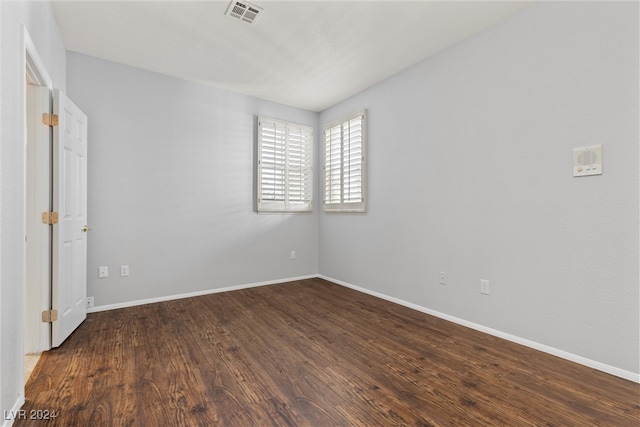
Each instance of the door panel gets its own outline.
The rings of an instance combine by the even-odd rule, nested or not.
[[[57,347],[79,326],[86,317],[86,271],[87,232],[85,227],[87,223],[87,116],[61,92],[57,88],[54,92],[54,112],[58,117],[58,126],[54,127],[53,148],[53,210],[58,213],[58,224],[53,227],[53,264],[52,287],[52,309],[57,310],[58,318],[52,324],[52,346]]]

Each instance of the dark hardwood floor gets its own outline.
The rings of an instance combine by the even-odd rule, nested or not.
[[[14,425],[107,426],[571,426],[640,426],[640,385],[318,279],[300,281],[90,314],[76,332],[59,348],[43,354],[26,387],[25,416],[56,412],[51,420],[16,420]]]

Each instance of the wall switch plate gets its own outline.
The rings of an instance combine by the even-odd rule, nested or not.
[[[481,278],[480,283],[480,293],[485,295],[489,295],[490,293],[490,281],[488,280],[482,280]]]
[[[439,274],[439,283],[443,285],[447,285],[447,273],[441,271]]]
[[[120,275],[123,277],[129,276],[129,266],[127,265],[122,265],[121,268]]]
[[[94,308],[94,297],[87,297],[86,303],[87,301],[87,307],[85,308],[89,309]]]
[[[291,251],[290,256],[292,260],[296,259],[296,251]]]
[[[108,267],[106,266],[102,266],[100,267],[99,268],[99,278],[107,278],[108,276]]]

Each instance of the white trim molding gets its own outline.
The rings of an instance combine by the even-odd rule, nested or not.
[[[585,366],[640,384],[640,374],[638,374],[596,361],[527,339],[446,314],[409,302],[339,280],[319,274],[310,275],[239,285],[160,297],[99,306],[86,311],[92,313],[179,299],[264,286],[315,278],[320,278],[345,287],[389,301],[457,324],[543,352]]]
[[[436,317],[494,336],[567,360],[628,380],[638,383],[640,383],[640,374],[628,371],[596,361],[536,342],[494,329],[440,312],[409,302],[374,291],[364,288],[339,280],[327,276],[319,275],[318,277],[342,286],[377,297]]]
[[[320,277],[317,275],[306,275],[308,276],[303,276],[267,281],[225,287],[172,295],[152,298],[98,306],[87,310],[87,313],[92,313],[130,307],[161,302],[212,294],[226,292],[256,287],[265,286]]]

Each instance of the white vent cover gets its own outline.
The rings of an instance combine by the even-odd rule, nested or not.
[[[242,1],[232,0],[227,10],[226,15],[236,18],[248,23],[253,23],[258,17],[262,12],[262,8],[248,2]]]

